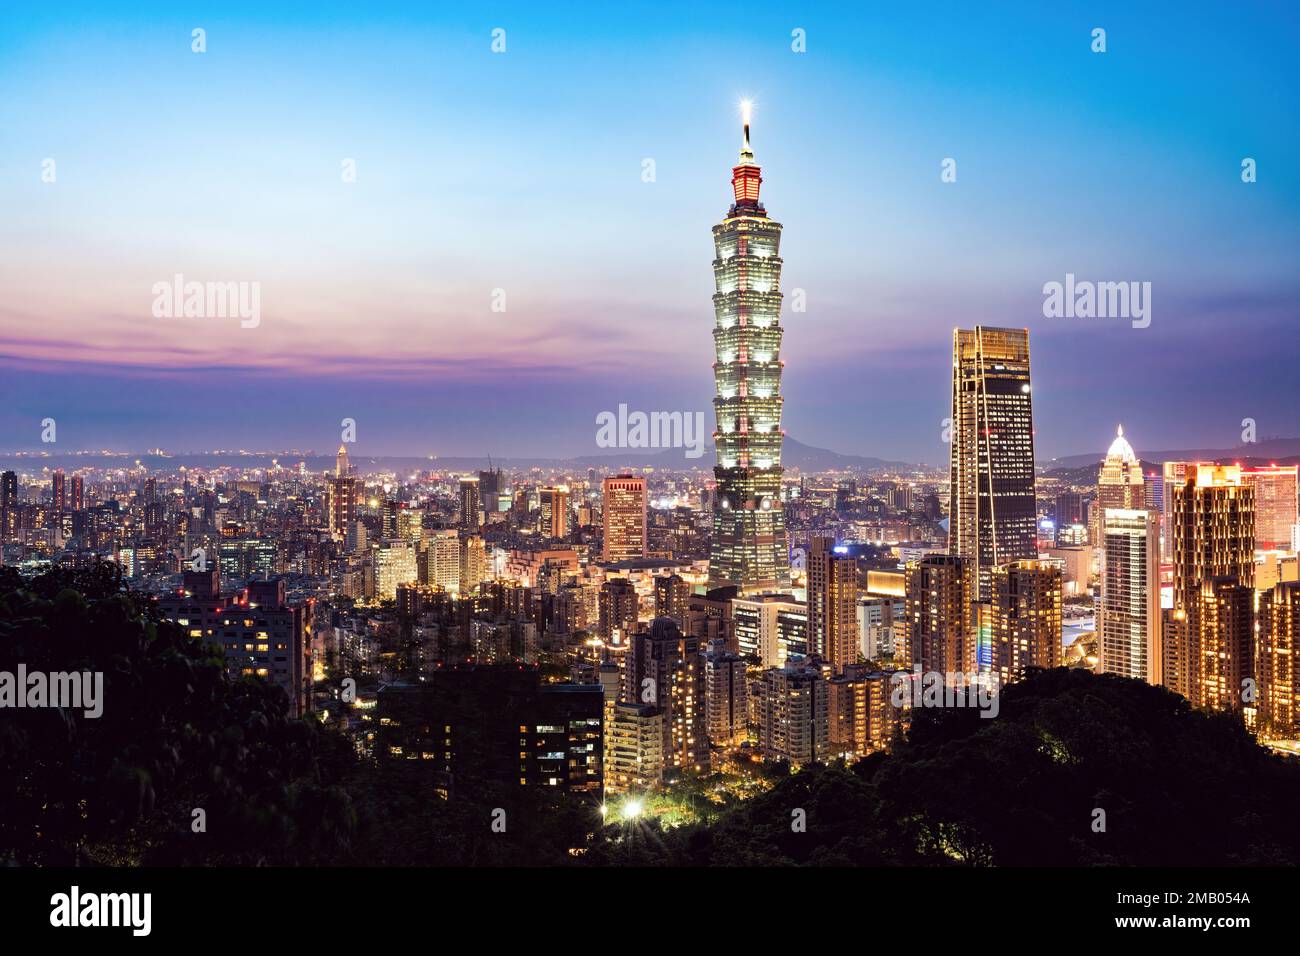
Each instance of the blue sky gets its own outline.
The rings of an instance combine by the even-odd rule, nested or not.
[[[0,12],[0,288],[0,450],[38,445],[40,418],[55,416],[67,448],[331,447],[342,416],[358,419],[360,446],[373,453],[594,454],[595,414],[624,402],[637,409],[708,410],[711,393],[711,225],[725,214],[738,140],[736,100],[755,98],[754,141],[770,215],[783,223],[784,291],[806,290],[808,311],[785,315],[786,431],[806,443],[889,458],[942,461],[952,327],[982,323],[1031,329],[1039,457],[1104,449],[1120,420],[1138,449],[1236,444],[1242,417],[1256,418],[1261,435],[1298,435],[1297,301],[1300,210],[1295,113],[1300,15],[1290,3],[1002,4],[716,5],[468,5],[459,13],[434,4],[148,4],[13,8]],[[257,329],[223,319],[159,319],[150,314],[151,285],[178,272],[191,279],[259,281],[264,313]],[[1070,273],[1100,281],[1151,281],[1153,324],[1042,317],[1042,285]],[[1258,183],[1241,183],[1242,157],[1258,161]],[[192,28],[207,30],[207,53],[190,52]],[[1107,30],[1107,53],[1090,52],[1092,28]],[[943,158],[957,160],[957,182],[939,181]],[[806,30],[807,53],[791,52],[792,29]],[[356,160],[357,182],[341,183],[340,163]],[[57,182],[40,181],[43,159],[56,160]],[[505,289],[507,312],[490,311],[492,290]],[[495,27],[506,30],[506,53],[490,51]],[[641,181],[645,158],[655,160],[655,182]]]

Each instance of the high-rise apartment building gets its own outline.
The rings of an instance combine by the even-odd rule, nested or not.
[[[482,523],[482,509],[479,480],[477,477],[468,477],[460,479],[459,487],[460,521],[462,527],[473,530],[478,529]]]
[[[1110,508],[1105,511],[1102,525],[1103,567],[1101,598],[1096,617],[1099,640],[1099,670],[1158,684],[1162,681],[1161,667],[1162,659],[1159,559],[1159,521],[1157,513],[1148,510]]]
[[[459,542],[459,584],[461,592],[465,594],[474,594],[488,576],[486,548],[484,540],[480,535],[466,534]]]
[[[806,656],[809,652],[807,605],[788,594],[773,594],[769,593],[734,598],[731,602],[731,628],[738,651],[742,656],[757,657],[763,667],[784,667],[791,656]]]
[[[1166,491],[1169,499],[1173,570],[1173,602],[1175,608],[1185,608],[1192,604],[1202,582],[1217,577],[1235,577],[1240,584],[1253,585],[1255,512],[1254,503],[1255,490],[1243,480],[1242,469],[1234,465],[1195,464],[1188,467],[1183,480]]]
[[[999,564],[1037,557],[1034,449],[1028,330],[977,327],[972,330],[954,330],[952,398],[949,553],[968,560],[978,601],[989,600],[992,569]]]
[[[1258,688],[1257,717],[1256,725],[1258,734],[1265,739],[1300,739],[1300,663],[1297,658],[1300,648],[1300,581],[1278,582],[1271,590],[1260,594],[1255,665],[1255,676]]]
[[[404,505],[397,511],[395,526],[396,537],[418,540],[423,536],[423,524],[424,516],[422,511]]]
[[[1188,700],[1199,709],[1241,712],[1246,704],[1246,680],[1254,677],[1254,589],[1231,576],[1219,576],[1202,581],[1195,599],[1188,609],[1184,657],[1188,660]]]
[[[907,564],[904,574],[906,607],[901,648],[896,647],[894,663],[906,667],[919,664],[923,671],[950,673],[975,671],[977,659],[972,614],[974,583],[970,564],[961,556],[933,554]]]
[[[396,590],[399,584],[419,583],[419,574],[415,542],[401,539],[385,539],[375,553],[376,592],[379,600],[395,600]]]
[[[460,539],[457,531],[452,528],[426,532],[423,539],[423,566],[420,582],[457,594],[461,588],[461,567],[462,551]]]
[[[1165,486],[1173,564],[1173,608],[1162,617],[1162,682],[1200,708],[1242,710],[1241,681],[1253,672],[1254,499],[1255,489],[1244,483],[1240,466],[1196,464],[1185,466],[1181,483]],[[1171,474],[1166,462],[1166,478]]]
[[[604,701],[600,685],[541,684],[537,670],[510,665],[473,664],[438,668],[423,682],[398,682],[383,686],[378,695],[376,754],[382,762],[404,762],[433,776],[441,793],[449,797],[480,794],[485,786],[509,787],[514,785],[583,794],[586,798],[599,799],[603,786]]]
[[[540,511],[539,524],[539,532],[545,537],[555,539],[567,538],[569,525],[569,489],[563,485],[558,487],[544,487],[539,490]]]
[[[612,578],[602,583],[598,598],[598,633],[605,642],[627,645],[636,627],[639,615],[638,596],[632,582],[626,578]],[[640,700],[640,697],[629,697],[628,700]]]
[[[665,766],[664,761],[664,710],[654,706],[625,702],[613,702],[608,711],[605,744],[605,787],[607,793],[643,792],[657,788],[663,782]]]
[[[877,661],[883,658],[892,658],[896,648],[897,634],[901,632],[905,617],[905,599],[901,596],[888,596],[876,594],[864,594],[859,596],[856,607],[859,636],[859,648],[862,655],[867,661]]]
[[[1083,524],[1085,519],[1085,503],[1083,494],[1076,492],[1062,492],[1055,497],[1054,514],[1057,528],[1067,527],[1071,525]]]
[[[732,600],[738,590],[733,586],[710,590],[704,594],[691,593],[687,598],[686,623],[685,631],[698,637],[708,645],[720,640],[729,649],[737,649]]]
[[[828,680],[828,714],[830,742],[835,752],[863,755],[885,748],[901,729],[902,711],[894,706],[891,679],[894,671],[873,671],[868,664],[852,664],[845,668],[844,673]]]
[[[769,218],[759,198],[762,177],[750,145],[747,115],[739,163],[733,169],[733,202],[725,218],[714,227],[715,391],[716,498],[710,556],[710,587],[735,585],[745,593],[785,589],[790,583],[788,547],[781,490],[782,461],[781,328],[780,251],[781,225]]]
[[[182,594],[160,598],[157,605],[163,618],[179,625],[188,636],[221,650],[225,672],[230,681],[245,677],[259,678],[282,688],[288,694],[291,715],[299,717],[311,710],[312,640],[316,605],[311,601],[289,605],[282,579],[251,581],[247,592],[221,593],[219,572],[215,567],[205,572],[185,572]]]
[[[655,617],[671,617],[683,630],[687,630],[687,609],[691,591],[690,587],[680,575],[672,574],[655,577]]]
[[[17,475],[12,469],[0,473],[0,541],[13,533],[17,524],[18,494]]]
[[[990,608],[990,671],[997,675],[997,686],[1001,687],[1024,676],[1025,669],[1030,667],[1049,668],[1062,666],[1062,571],[1052,562],[1024,559],[993,568]]]
[[[603,560],[608,563],[622,562],[646,557],[647,533],[647,495],[645,478],[627,475],[605,477],[603,485],[603,525],[604,529]]]
[[[807,590],[808,638],[811,652],[831,664],[837,674],[846,666],[858,662],[859,636],[857,618],[857,600],[858,594],[856,561],[846,554],[836,552],[834,538],[814,537],[807,560]]]
[[[358,504],[361,492],[360,481],[355,475],[345,445],[340,445],[336,458],[336,468],[334,476],[329,480],[327,509],[330,531],[335,539],[344,540],[359,519]]]
[[[1164,495],[1163,472],[1154,470],[1146,475],[1144,487],[1144,503],[1142,507],[1157,516],[1163,515],[1163,503]]]
[[[764,754],[773,759],[785,759],[795,766],[829,758],[834,751],[830,737],[830,695],[829,682],[818,667],[792,664],[781,668],[770,668],[764,671],[758,689],[757,711],[759,744]]]
[[[736,654],[717,647],[711,647],[704,657],[706,724],[709,741],[713,746],[730,747],[742,743],[747,737],[747,690],[745,661]]]
[[[1280,466],[1269,466],[1242,468],[1242,483],[1254,489],[1255,523],[1255,547],[1259,549],[1291,549],[1293,530],[1297,523],[1297,480],[1300,465]]]
[[[503,474],[500,469],[492,469],[489,465],[489,470],[478,472],[480,505],[486,514],[496,514],[500,509],[500,503],[505,488]]]
[[[672,619],[658,618],[651,622],[649,630],[635,635],[626,662],[625,699],[631,702],[656,706],[664,710],[664,759],[666,772],[671,776],[686,770],[707,770],[710,764],[705,705],[705,673],[700,640],[694,636],[684,635]]]
[[[1195,473],[1196,464],[1183,461],[1165,461],[1161,468],[1161,482],[1163,489],[1160,526],[1161,538],[1161,562],[1168,562],[1172,560],[1173,550],[1172,535],[1170,530],[1172,515],[1172,489],[1184,484],[1189,468]]]

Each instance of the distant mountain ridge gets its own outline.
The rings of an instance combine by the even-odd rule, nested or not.
[[[482,470],[490,466],[510,469],[591,467],[602,468],[653,468],[670,470],[713,469],[716,454],[711,443],[706,442],[699,458],[687,458],[687,449],[634,449],[566,458],[472,456],[367,456],[360,450],[349,449],[353,463],[363,471],[386,470],[401,472],[409,470],[463,472]],[[130,467],[137,460],[150,469],[238,467],[267,468],[277,459],[281,467],[290,468],[304,460],[312,473],[334,468],[335,453],[258,451],[254,452],[150,454],[105,454],[87,453],[0,455],[0,467],[32,472],[45,468]],[[812,472],[842,468],[868,470],[916,467],[909,463],[856,455],[847,455],[807,445],[787,436],[783,450],[784,466]]]
[[[366,455],[360,450],[352,450],[353,462],[364,470],[471,472],[493,466],[511,469],[550,468],[652,468],[670,470],[711,470],[715,462],[714,448],[707,440],[699,458],[687,458],[685,449],[627,449],[573,457],[423,456]],[[287,469],[304,460],[313,473],[334,467],[334,450],[324,453],[311,451],[291,451],[147,453],[99,453],[93,452],[0,454],[0,470],[11,468],[28,473],[57,468],[68,470],[85,467],[131,467],[137,460],[150,469],[238,467],[255,468],[270,467],[274,459]],[[1270,438],[1253,444],[1224,449],[1199,448],[1156,451],[1137,450],[1145,471],[1158,470],[1164,460],[1239,461],[1245,465],[1276,464],[1300,464],[1300,438]],[[841,469],[906,471],[934,466],[864,455],[848,454],[808,445],[788,436],[784,440],[783,461],[785,468],[813,472]],[[1040,460],[1037,464],[1051,476],[1072,479],[1098,467],[1105,456],[1104,451]]]
[[[841,468],[881,469],[916,467],[910,463],[867,456],[848,455],[825,449],[807,445],[787,436],[783,442],[782,459],[783,467],[814,471]],[[716,458],[712,444],[706,442],[703,453],[699,458],[691,459],[686,457],[684,449],[669,449],[648,452],[626,451],[597,455],[581,456],[566,461],[593,466],[608,466],[617,463],[628,463],[640,467],[703,467],[711,469]]]
[[[1300,464],[1300,438],[1269,438],[1256,443],[1216,449],[1210,448],[1167,450],[1156,450],[1134,449],[1135,453],[1142,459],[1145,467],[1148,463],[1158,465],[1166,461],[1240,461],[1244,464]],[[1072,455],[1040,462],[1043,467],[1054,469],[1071,469],[1093,464],[1099,464],[1105,457],[1105,450],[1092,454]]]

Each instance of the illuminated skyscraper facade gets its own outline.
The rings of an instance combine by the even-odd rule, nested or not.
[[[1241,467],[1195,464],[1187,467],[1183,481],[1171,489],[1170,518],[1173,555],[1173,607],[1186,609],[1193,605],[1203,582],[1214,577],[1227,576],[1236,578],[1240,584],[1253,586],[1255,509],[1254,489],[1244,481]]]
[[[461,548],[458,533],[453,529],[430,531],[423,540],[424,549],[423,554],[424,567],[419,581],[451,592],[458,592],[460,588]]]
[[[969,563],[959,556],[932,554],[907,564],[904,572],[906,611],[902,647],[895,650],[894,665],[901,666],[921,665],[922,670],[944,672],[976,671],[977,657],[972,611],[973,580]]]
[[[487,576],[488,566],[484,539],[478,535],[466,535],[459,543],[460,575],[460,589],[462,593],[474,593]]]
[[[1262,549],[1290,549],[1294,526],[1297,522],[1297,481],[1300,465],[1274,466],[1243,468],[1242,475],[1243,483],[1255,489],[1255,547]]]
[[[967,559],[978,601],[989,601],[992,569],[997,565],[1037,557],[1034,454],[1028,330],[977,327],[972,330],[954,330],[952,397],[949,552]]]
[[[758,740],[761,749],[770,758],[787,760],[795,766],[825,759],[833,753],[830,737],[830,711],[829,682],[816,666],[791,664],[783,668],[770,668],[764,671],[758,690],[757,708]]]
[[[1159,584],[1159,548],[1158,519],[1155,512],[1137,509],[1108,508],[1104,511],[1102,541],[1104,553],[1101,599],[1098,616],[1100,670],[1157,684],[1161,683],[1161,618]]]
[[[1104,547],[1105,512],[1110,509],[1143,510],[1146,505],[1145,483],[1140,462],[1125,437],[1121,426],[1102,464],[1099,474],[1096,499],[1090,513],[1090,535],[1095,546]]]
[[[704,655],[706,727],[710,743],[716,746],[736,746],[747,738],[748,686],[746,680],[746,662],[737,654],[715,647]]]
[[[790,587],[789,559],[781,491],[782,412],[780,347],[782,338],[779,246],[782,226],[769,218],[759,198],[761,171],[750,147],[748,118],[746,114],[740,162],[733,169],[734,200],[724,220],[713,227],[715,251],[715,383],[717,504],[714,510],[710,562],[710,587],[734,585],[749,593]]]
[[[1242,710],[1241,681],[1253,673],[1253,636],[1255,489],[1244,483],[1240,466],[1187,464],[1182,483],[1168,489],[1173,563],[1173,607],[1162,618],[1162,684],[1187,697],[1194,707],[1208,709]]]
[[[345,539],[358,520],[358,504],[360,481],[355,477],[345,445],[340,445],[336,458],[336,469],[334,477],[329,481],[329,492],[328,511],[330,530],[335,538],[341,540]]]
[[[1296,708],[1300,695],[1300,668],[1295,657],[1300,650],[1300,581],[1278,582],[1271,590],[1260,595],[1255,670],[1259,691],[1257,727],[1260,735],[1267,738],[1294,739],[1300,734],[1300,709]]]
[[[1254,589],[1230,575],[1203,580],[1187,618],[1190,636],[1187,640],[1189,667],[1189,700],[1195,708],[1241,712],[1248,701],[1243,693],[1247,688],[1245,681],[1254,676]]]
[[[608,562],[622,562],[646,557],[647,529],[647,494],[645,478],[627,475],[605,477],[603,484],[603,561]]]
[[[626,578],[611,578],[601,586],[598,598],[598,611],[599,615],[598,634],[607,642],[626,645],[637,624],[639,606],[638,597],[634,585]],[[634,694],[635,688],[629,685],[627,700],[640,700]]]
[[[539,531],[544,537],[562,539],[568,535],[569,493],[567,486],[559,487],[544,487],[539,490],[540,511],[539,516]]]
[[[1171,561],[1173,552],[1172,535],[1170,531],[1172,519],[1173,489],[1185,483],[1188,468],[1195,470],[1195,464],[1184,461],[1167,461],[1162,464],[1162,483],[1163,489],[1160,526],[1161,542],[1161,561],[1166,562]]]
[[[705,701],[705,673],[700,639],[683,634],[674,622],[663,617],[652,621],[648,632],[637,633],[632,640],[632,649],[626,660],[626,700],[656,706],[664,711],[663,742],[665,773],[677,777],[684,770],[707,770],[710,764]]]
[[[375,556],[375,573],[377,597],[381,600],[395,600],[397,585],[416,583],[419,579],[415,542],[399,539],[390,539],[384,541]]]
[[[1035,560],[1024,560],[997,566],[993,571],[990,616],[991,670],[998,675],[998,687],[1024,677],[1025,668],[1050,668],[1062,665],[1062,573],[1054,564]]]
[[[62,470],[56,470],[52,476],[52,496],[51,500],[52,510],[57,514],[62,514],[66,509],[66,476]]]
[[[475,477],[461,478],[459,490],[461,527],[472,529],[478,529],[482,523],[482,517],[479,479]]]
[[[845,554],[837,554],[834,549],[834,539],[820,536],[813,539],[807,567],[808,621],[808,637],[812,652],[831,664],[836,674],[842,672],[845,666],[856,663],[859,650],[859,635],[857,623],[857,572],[855,559]]]

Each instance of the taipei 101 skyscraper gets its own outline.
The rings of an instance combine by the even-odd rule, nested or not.
[[[734,201],[723,220],[713,227],[715,251],[715,396],[717,464],[715,470],[717,489],[710,560],[710,586],[738,585],[744,594],[790,587],[789,557],[781,492],[782,410],[780,349],[783,331],[779,323],[781,302],[779,246],[782,226],[769,218],[759,198],[761,174],[750,145],[750,104],[742,103],[744,137],[738,165],[733,168]]]

